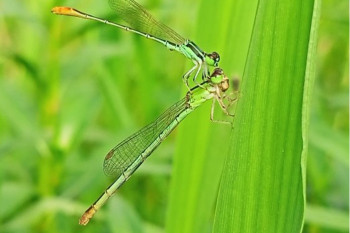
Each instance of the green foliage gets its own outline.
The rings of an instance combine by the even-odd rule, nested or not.
[[[112,181],[104,176],[102,169],[103,157],[114,145],[156,117],[169,106],[182,97],[185,90],[180,77],[192,64],[182,56],[148,40],[108,26],[79,19],[52,15],[49,10],[55,5],[68,5],[111,20],[115,18],[106,1],[35,1],[3,0],[0,4],[0,201],[0,232],[150,232],[227,232],[226,227],[242,232],[253,221],[265,221],[264,229],[292,226],[300,226],[302,218],[302,182],[300,173],[291,178],[292,172],[300,172],[300,153],[304,145],[301,133],[309,127],[309,143],[306,186],[305,232],[317,232],[335,233],[348,231],[349,186],[348,105],[348,1],[323,0],[321,10],[315,88],[311,106],[310,123],[306,120],[301,129],[301,109],[306,59],[309,43],[311,16],[316,13],[311,1],[302,1],[303,7],[296,9],[298,5],[295,1],[274,9],[277,18],[263,14],[264,2],[235,0],[211,1],[140,1],[152,14],[184,36],[193,40],[206,51],[218,51],[222,58],[220,65],[228,76],[242,78],[233,133],[226,125],[214,124],[209,120],[210,104],[201,107],[186,119],[154,153],[84,229],[78,225],[78,218]],[[272,124],[281,128],[285,126],[287,109],[291,109],[288,124],[291,130],[280,130],[274,147],[263,147],[260,153],[253,154],[264,142],[271,146]],[[288,203],[278,213],[284,217],[293,212],[292,203],[299,209],[293,217],[271,225],[278,203]],[[263,151],[285,148],[284,154],[276,159]],[[299,194],[293,201],[285,202],[286,194]],[[251,153],[245,153],[249,134],[253,143],[250,148]],[[217,106],[215,115],[217,119],[226,119]],[[251,185],[250,193],[243,187],[248,178]],[[270,173],[283,165],[285,173]],[[273,183],[276,188],[257,192]],[[229,218],[233,207],[239,217]],[[265,137],[261,137],[261,126],[266,126]],[[278,29],[273,41],[271,28]],[[259,41],[259,32],[267,36]],[[259,185],[260,180],[265,180],[267,186]],[[293,150],[299,151],[292,157]]]

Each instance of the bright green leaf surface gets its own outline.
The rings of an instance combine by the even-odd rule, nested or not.
[[[268,1],[260,0],[258,6],[251,44],[242,84],[241,94],[236,113],[235,126],[231,143],[231,147],[225,166],[219,193],[215,217],[214,232],[299,232],[302,226],[304,205],[302,161],[303,145],[303,107],[308,109],[309,105],[303,106],[305,82],[310,77],[306,76],[314,1]]]

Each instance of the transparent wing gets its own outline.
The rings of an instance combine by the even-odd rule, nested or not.
[[[139,4],[133,0],[109,0],[109,4],[112,9],[116,12],[118,16],[130,25],[134,29],[138,30],[164,40],[178,44],[182,44],[187,41],[177,33],[167,26],[159,22],[150,14]]]
[[[168,128],[171,123],[173,123],[178,116],[189,107],[187,103],[187,98],[185,98],[175,104],[168,109],[153,122],[146,126],[123,141],[113,148],[106,156],[104,162],[104,171],[107,176],[119,177],[146,149],[154,142],[158,140],[158,145],[161,141],[159,135]],[[147,154],[143,156],[147,157],[152,151],[151,149]]]

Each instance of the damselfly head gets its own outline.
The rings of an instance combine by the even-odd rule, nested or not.
[[[219,83],[223,77],[224,73],[222,69],[220,68],[215,68],[211,75],[210,76],[210,80],[214,83]]]
[[[227,76],[226,76],[221,68],[215,68],[213,72],[210,76],[210,81],[214,84],[218,85],[221,91],[225,92],[228,88],[229,90],[229,80]]]
[[[220,56],[217,52],[213,52],[211,53],[206,55],[206,63],[211,66],[217,67],[220,60]]]

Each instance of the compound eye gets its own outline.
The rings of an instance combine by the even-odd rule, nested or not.
[[[220,56],[217,52],[213,52],[212,51],[211,56],[214,61],[214,66],[217,66],[220,60]]]
[[[214,77],[223,75],[224,73],[222,69],[220,68],[215,68],[215,69],[211,75],[210,77]]]

